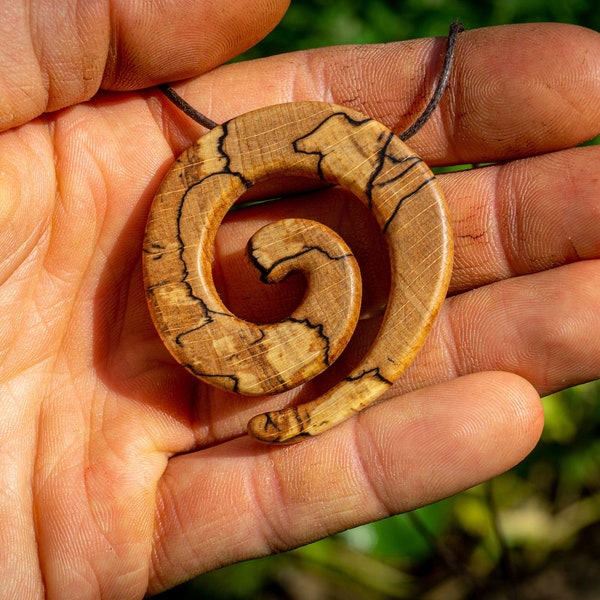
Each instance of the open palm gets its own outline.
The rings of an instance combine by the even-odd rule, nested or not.
[[[2,341],[0,371],[0,579],[6,597],[133,598],[162,590],[207,569],[302,544],[348,527],[437,500],[510,468],[535,445],[543,422],[538,396],[600,376],[600,262],[600,182],[597,176],[600,147],[571,148],[600,132],[600,35],[568,26],[533,25],[466,32],[461,38],[452,83],[438,112],[410,144],[430,165],[499,162],[485,168],[442,175],[456,234],[456,261],[450,296],[424,350],[388,399],[325,435],[291,447],[265,447],[244,434],[249,416],[294,400],[289,396],[251,401],[209,390],[170,359],[151,324],[141,278],[142,237],[152,195],[177,154],[203,132],[154,90],[132,91],[149,83],[197,74],[243,49],[278,19],[281,9],[246,1],[237,24],[248,33],[221,47],[213,40],[215,60],[177,70],[191,49],[180,41],[184,18],[175,16],[159,70],[144,77],[142,68],[105,71],[104,87],[130,92],[101,92],[82,105],[65,92],[61,111],[34,118],[35,106],[15,103],[0,139],[0,333]],[[327,49],[226,66],[196,78],[177,89],[192,104],[219,122],[259,106],[294,100],[327,100],[353,107],[401,132],[418,114],[434,79],[443,40],[421,40],[384,46]],[[235,258],[256,226],[291,211],[329,222],[344,234],[377,274],[377,258],[367,251],[360,212],[339,192],[323,193],[235,214],[223,227],[218,241],[216,273],[235,270],[222,278],[222,290],[230,305],[259,320],[286,308],[272,293],[264,302]],[[154,41],[150,34],[125,44],[125,56],[138,56]],[[366,307],[380,305],[375,276]],[[293,281],[287,287],[289,305],[299,293]],[[299,394],[312,394],[323,382],[317,381]]]

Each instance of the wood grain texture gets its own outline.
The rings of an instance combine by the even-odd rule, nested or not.
[[[361,283],[356,262],[345,242],[323,225],[300,219],[286,219],[257,232],[249,242],[249,255],[264,281],[278,281],[292,271],[304,271],[308,281],[307,293],[300,305],[287,319],[275,324],[251,324],[235,316],[225,307],[214,286],[211,271],[216,230],[233,203],[250,187],[277,174],[313,178],[348,189],[371,209],[388,243],[391,268],[391,291],[379,335],[358,367],[328,392],[310,403],[254,417],[249,424],[249,433],[264,442],[287,443],[327,430],[375,401],[401,375],[421,347],[446,294],[452,263],[452,238],[446,205],[437,181],[425,163],[383,125],[349,109],[324,103],[307,102],[277,105],[243,115],[209,132],[177,160],[158,190],[148,220],[144,244],[144,277],[150,312],[160,336],[174,357],[192,373],[214,386],[252,396],[284,391],[321,373],[339,356],[352,334],[360,309]]]

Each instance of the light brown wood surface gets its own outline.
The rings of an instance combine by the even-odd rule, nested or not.
[[[402,142],[378,122],[346,108],[325,103],[305,102],[271,106],[236,118],[210,131],[178,159],[159,188],[149,216],[144,244],[144,277],[150,312],[160,336],[177,361],[202,380],[223,389],[249,395],[273,394],[291,388],[321,373],[339,356],[352,334],[360,309],[361,284],[357,264],[345,242],[322,224],[291,218],[265,227],[249,243],[250,257],[264,281],[277,281],[296,269],[305,273],[308,283],[306,297],[290,317],[276,324],[251,324],[233,315],[222,302],[212,280],[213,247],[218,226],[235,201],[252,186],[277,174],[312,178],[348,189],[371,209],[388,243],[391,268],[391,290],[379,335],[359,365],[327,393],[309,403],[257,416],[249,422],[249,433],[264,442],[287,443],[327,430],[377,400],[406,369],[424,342],[447,291],[452,261],[452,239],[447,210],[441,189],[428,167]]]

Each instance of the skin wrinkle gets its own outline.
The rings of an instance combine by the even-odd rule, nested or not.
[[[366,423],[360,412],[352,424],[353,434],[351,438],[351,453],[354,457],[353,464],[357,465],[362,479],[366,484],[367,489],[371,490],[372,502],[379,505],[379,511],[375,508],[374,513],[380,512],[382,519],[395,513],[393,509],[394,504],[392,500],[398,481],[388,481],[384,474],[386,473],[385,462],[382,458],[383,451],[375,441],[377,436],[372,435],[369,422]],[[363,456],[369,456],[368,463],[364,460]],[[365,439],[361,442],[363,435]]]
[[[216,437],[213,433],[212,404],[210,397],[211,391],[201,385],[200,381],[194,379],[189,388],[188,395],[188,404],[190,407],[190,428],[192,432],[193,444],[189,450],[209,446]]]
[[[172,488],[171,483],[170,471],[166,470],[157,489],[157,493],[155,526],[153,540],[153,547],[158,549],[157,540],[162,540],[167,538],[166,533],[161,527],[161,525],[167,523],[170,530],[170,535],[177,536],[181,548],[194,548],[188,537],[189,528],[187,523],[188,515],[183,516],[176,500],[178,495],[176,488]],[[164,562],[170,562],[169,552],[163,551],[160,563],[162,567],[150,573],[149,580],[153,580],[162,579],[161,573],[164,568]],[[180,553],[177,567],[184,566],[187,575],[188,568],[183,564],[191,559],[182,557]],[[160,547],[164,546],[161,542]]]
[[[343,70],[339,70],[334,67],[329,70],[333,89],[344,87],[344,94],[351,93],[352,97],[345,96],[339,97],[334,94],[333,99],[334,103],[341,103],[360,112],[369,115],[369,110],[367,104],[368,100],[362,100],[369,97],[369,89],[368,82],[364,82],[364,77],[362,69],[356,76],[355,71],[348,67]],[[365,61],[365,56],[364,47],[360,46],[348,46],[345,50],[348,55],[348,65],[355,64],[364,64],[364,69],[369,70]],[[346,82],[345,86],[338,84],[342,80]],[[380,48],[377,44],[373,49]]]
[[[548,268],[547,256],[540,255],[540,251],[532,244],[531,240],[557,238],[563,232],[556,232],[552,230],[551,214],[552,206],[545,207],[536,201],[538,185],[535,175],[531,171],[531,163],[522,163],[523,168],[520,173],[512,167],[503,167],[504,176],[498,184],[497,189],[501,189],[504,184],[512,192],[509,199],[502,199],[503,215],[511,215],[505,220],[512,224],[507,228],[508,234],[505,238],[507,242],[504,247],[510,269],[509,275],[519,275]],[[543,225],[547,228],[543,235],[531,235],[534,228],[538,230]]]
[[[39,5],[38,10],[30,11],[32,35],[32,39],[38,39],[39,43],[34,46],[38,63],[43,74],[44,87],[46,97],[45,110],[52,110],[55,95],[61,88],[56,86],[55,81],[70,81],[65,70],[68,64],[68,57],[63,57],[60,48],[62,37],[72,33],[71,27],[73,14],[68,4],[59,4],[54,3],[50,11],[48,5]],[[58,31],[58,35],[49,39],[46,30],[47,23],[54,23],[55,18],[64,25]],[[51,71],[42,67],[46,64],[53,64],[55,59],[57,68]],[[60,102],[57,95],[56,108],[60,108]],[[70,15],[64,14],[70,12]]]
[[[383,493],[385,487],[383,482],[377,482],[377,476],[386,470],[373,469],[374,476],[370,477],[365,457],[357,451],[361,444],[356,444],[356,436],[350,431],[347,443],[338,445],[341,457],[349,457],[347,461],[350,467],[346,467],[342,470],[352,476],[345,483],[347,494],[346,508],[342,511],[338,511],[341,516],[340,523],[350,523],[355,526],[360,524],[354,515],[353,506],[360,504],[368,509],[376,521],[391,515],[390,508],[391,502],[385,500]],[[360,423],[360,419],[355,419],[350,428],[356,430]],[[375,452],[378,453],[379,449],[378,444],[374,443]],[[329,533],[330,535],[335,532],[332,528]],[[365,428],[370,432],[370,425]]]
[[[162,540],[167,539],[166,532],[163,528],[167,525],[169,529],[175,528],[172,533],[184,539],[180,542],[182,548],[189,549],[193,553],[194,544],[188,537],[188,514],[183,515],[176,501],[178,493],[178,487],[171,487],[172,478],[167,469],[157,489],[156,515],[152,548],[158,548],[157,541],[160,543],[160,547],[164,548]],[[168,550],[163,550],[161,556],[160,567],[150,572],[149,581],[161,578],[165,563],[171,562]],[[184,566],[186,580],[189,576],[191,569],[183,564],[190,561],[193,557],[183,558],[179,556],[177,567]],[[208,570],[214,565],[207,565]]]
[[[518,208],[519,196],[515,187],[513,178],[508,176],[508,168],[505,164],[496,169],[495,181],[493,185],[493,195],[491,204],[493,208],[495,230],[508,232],[506,236],[496,235],[498,242],[496,248],[501,251],[506,267],[506,271],[502,276],[503,280],[515,275],[519,272],[515,264],[515,259],[518,255],[519,250],[515,242],[519,237],[520,224],[518,220]],[[508,196],[509,202],[504,201]]]
[[[249,546],[254,548],[253,552],[257,555],[264,555],[272,552],[276,545],[276,540],[264,537],[265,530],[270,531],[279,539],[281,531],[267,509],[268,501],[265,501],[264,505],[259,503],[255,494],[250,469],[245,468],[251,455],[244,453],[240,455],[238,448],[232,448],[231,458],[240,458],[242,463],[238,467],[236,471],[236,482],[238,491],[229,498],[231,514],[238,516],[251,514],[254,516],[258,510],[259,519],[253,518],[247,520],[242,527],[238,529],[235,535],[230,537],[228,548],[225,554],[217,559],[219,566],[230,561],[232,555],[244,550]],[[225,514],[219,511],[217,518],[222,521],[225,526],[229,523]],[[271,491],[268,487],[264,487],[270,499]],[[257,471],[262,471],[262,465],[258,465]],[[261,462],[262,456],[257,455],[256,458]],[[221,483],[222,487],[227,487],[226,483]],[[210,477],[206,485],[210,485]],[[219,526],[219,535],[222,528]]]
[[[325,101],[335,102],[330,96],[327,84],[327,63],[322,61],[314,60],[315,54],[307,50],[300,58],[301,64],[301,68],[294,71],[294,75],[288,87],[288,91],[283,94],[286,99],[290,100],[298,98],[305,95],[307,99],[314,98],[325,98]]]
[[[532,357],[537,361],[546,357],[546,363],[552,365],[542,370],[543,376],[540,383],[536,386],[542,395],[546,395],[556,390],[556,385],[549,385],[549,380],[555,377],[555,361],[560,363],[568,346],[566,336],[570,331],[585,329],[586,323],[593,323],[597,316],[597,303],[591,305],[587,311],[574,314],[570,309],[572,305],[570,290],[557,289],[552,296],[553,302],[561,306],[561,318],[552,321],[552,327],[548,328],[540,340],[540,345],[544,352],[532,352]],[[586,377],[586,372],[584,359],[590,354],[589,341],[580,348],[578,354],[567,363],[566,369],[578,374],[574,377]],[[576,266],[585,265],[580,275],[581,281],[580,285],[588,288],[589,296],[596,299],[597,295],[597,288],[599,282],[587,276],[587,268],[589,263],[580,263]],[[559,269],[570,268],[566,266]],[[554,361],[550,362],[551,357]]]
[[[36,453],[33,463],[32,478],[33,502],[33,516],[36,545],[39,548],[44,548],[41,524],[46,520],[40,516],[45,513],[41,509],[40,498],[40,493],[47,483],[51,473],[46,474],[44,481],[40,481],[40,464],[41,460],[40,451],[43,447],[41,443],[42,433],[41,421],[43,419],[39,418],[36,431],[37,441],[35,445]],[[43,560],[41,551],[37,557],[39,570],[43,588],[39,593],[45,597],[47,592],[45,566],[47,566],[47,562]],[[40,418],[44,410],[44,405],[48,403],[43,400],[40,404]],[[45,393],[40,397],[46,398]]]
[[[90,562],[86,568],[83,564],[78,564],[77,570],[81,573],[82,577],[81,582],[88,582],[83,584],[86,589],[88,589],[89,583],[91,581],[88,576],[89,574],[97,572],[93,562]],[[93,533],[90,529],[86,516],[82,513],[81,516],[81,522],[84,527],[81,531],[86,533],[85,537],[81,539],[84,546],[86,545],[88,540]],[[83,464],[93,464],[93,458],[89,453],[90,447],[89,442],[86,447],[88,452],[87,457],[83,460]],[[96,521],[95,533],[102,532],[102,526]],[[87,488],[90,499],[94,500],[94,493],[90,494],[88,486]],[[92,508],[95,506],[95,501],[87,504]],[[103,400],[100,404],[102,411],[104,408]],[[84,483],[89,483],[90,479],[84,479]],[[79,459],[74,457],[78,464],[81,464]],[[66,556],[61,556],[61,560],[65,560]],[[87,553],[83,552],[81,554],[85,557]],[[90,511],[94,516],[94,510]],[[89,430],[93,432],[94,428]],[[105,422],[101,419],[101,423]],[[101,534],[106,537],[104,533]]]
[[[43,237],[50,218],[49,214],[42,203],[37,204],[31,201],[30,196],[44,198],[45,194],[37,182],[35,170],[27,180],[27,186],[20,185],[18,191],[14,192],[11,203],[14,207],[11,214],[3,224],[2,232],[10,231],[10,238],[6,239],[7,233],[3,233],[2,238],[3,243],[13,246],[13,240],[18,240],[18,235],[27,230],[27,235],[10,254],[4,257],[2,265],[2,284],[6,283],[16,272],[25,267],[25,263],[39,250],[36,246]],[[27,149],[28,164],[39,165],[38,156],[31,147],[33,140],[38,135],[29,135],[33,128],[29,128],[27,132],[23,131],[18,133],[19,147]],[[9,162],[8,168],[11,178],[17,174],[17,166],[10,158],[10,154],[6,153],[5,161]],[[40,130],[35,128],[35,134]],[[37,218],[30,218],[33,214]],[[9,200],[3,195],[3,199]]]
[[[452,277],[448,294],[450,296],[457,294],[470,287],[470,282],[477,281],[478,277],[484,277],[494,266],[494,250],[496,245],[493,239],[493,222],[490,209],[494,203],[488,203],[480,207],[467,209],[468,198],[456,194],[462,187],[461,183],[467,179],[464,174],[457,174],[452,185],[447,189],[446,197],[454,199],[451,205],[455,246],[455,252]],[[483,180],[479,185],[473,181],[476,197],[486,197],[488,191]],[[440,177],[443,187],[445,182],[450,183],[446,178]],[[474,254],[479,258],[475,263],[472,259]]]
[[[570,352],[574,355],[565,360],[565,348],[568,344],[564,337],[564,329],[558,337],[559,344],[554,340],[552,346],[556,348],[553,354],[553,368],[543,370],[547,377],[556,377],[559,372],[565,373],[559,380],[566,385],[574,385],[574,380],[583,377],[587,380],[598,378],[583,374],[587,372],[590,359],[589,341],[585,345],[578,347],[576,353]],[[587,300],[587,310],[583,313],[581,309],[577,312],[576,318],[589,324],[588,327],[592,327],[597,318],[597,287],[599,283],[597,277],[593,277],[590,268],[593,264],[586,261],[558,268],[561,270],[568,270],[572,272],[579,272],[577,276],[579,280],[578,285],[587,291],[582,301]],[[573,323],[573,306],[572,287],[567,289],[558,288],[551,298],[553,303],[559,303],[561,319]],[[556,382],[551,387],[545,380],[540,392],[545,395],[557,390]],[[547,302],[549,297],[542,295],[540,301]],[[558,320],[552,321],[556,326]],[[566,376],[572,370],[573,374]],[[550,333],[557,329],[550,329]]]
[[[40,578],[39,569],[32,568],[32,564],[37,564],[35,526],[34,498],[29,487],[24,494],[15,497],[21,500],[21,507],[24,508],[21,517],[26,524],[27,529],[30,534],[27,541],[27,546],[24,550],[15,540],[10,546],[16,552],[26,550],[27,558],[20,553],[16,557],[19,567],[24,571],[20,577],[13,580],[13,585],[23,597],[35,597],[27,595],[28,586],[40,587],[43,583]],[[29,436],[34,440],[37,435],[39,421],[35,414],[31,414],[25,423],[23,417],[24,412],[33,412],[29,406],[30,411],[25,410],[20,413],[19,418],[20,423],[15,433],[10,434],[13,439],[24,430],[26,426],[30,425],[32,429]],[[31,456],[31,460],[21,461],[21,466],[18,470],[18,475],[28,482],[33,478],[35,457]],[[25,449],[28,454],[35,454],[36,443],[29,443]],[[3,414],[1,419],[8,432],[7,415]],[[3,435],[0,443],[4,451],[7,438]],[[17,401],[21,394],[9,393]],[[10,521],[14,524],[17,517],[13,514]],[[24,472],[23,464],[27,469],[27,473]],[[14,464],[19,464],[15,459]],[[18,401],[15,405],[21,405]]]
[[[69,104],[69,100],[65,98],[64,90],[82,100],[90,99],[99,88],[105,61],[108,36],[108,27],[98,27],[106,22],[106,2],[95,0],[83,3],[78,0],[67,2],[54,2],[50,5],[42,5],[42,10],[35,11],[38,32],[36,37],[42,41],[37,53],[40,66],[45,72],[47,96],[46,110],[53,111]],[[58,37],[52,25],[58,21],[62,24]],[[59,66],[59,71],[44,69],[44,65]],[[82,56],[79,60],[75,59],[78,55]]]
[[[22,91],[24,93],[19,95],[21,101],[23,94],[31,103],[31,110],[36,111],[43,112],[48,103],[48,76],[41,67],[38,48],[37,47],[34,23],[34,12],[27,3],[25,7],[26,14],[25,21],[30,24],[27,30],[29,34],[28,38],[31,64],[30,62],[28,71],[32,70],[36,73],[30,73],[30,78],[29,85],[21,80],[21,74],[16,70],[17,79],[9,88],[13,87]],[[27,91],[28,86],[31,91]]]
[[[308,535],[300,533],[301,543],[313,541],[317,537],[327,536],[337,529],[327,525],[327,521],[331,519],[331,515],[336,515],[336,521],[340,518],[338,505],[340,502],[339,498],[332,502],[320,494],[314,495],[312,481],[317,472],[325,471],[330,474],[330,485],[336,488],[355,489],[354,485],[347,485],[347,475],[350,469],[344,468],[333,469],[333,463],[338,464],[337,457],[345,457],[347,451],[342,447],[336,446],[335,450],[306,465],[306,477],[299,472],[292,471],[286,476],[281,475],[277,466],[282,460],[281,454],[269,450],[269,455],[278,456],[273,460],[272,467],[278,482],[279,493],[284,501],[283,505],[289,507],[283,514],[279,524],[272,524],[271,529],[277,532],[278,541],[274,546],[272,540],[264,540],[277,551],[286,550],[298,543],[296,535],[290,531],[289,522],[297,522],[299,531],[302,532],[306,515],[310,514],[311,527],[318,533]],[[294,455],[296,459],[303,460],[307,447],[293,446],[283,451],[288,455]],[[269,491],[264,501],[260,501],[260,506],[274,506],[271,492]],[[306,442],[312,445],[323,443],[319,438]],[[266,485],[259,489],[269,490]],[[268,511],[261,508],[263,514]],[[267,518],[273,523],[272,517]],[[290,537],[291,532],[294,537]]]
[[[256,522],[265,545],[264,555],[281,552],[288,549],[289,545],[286,539],[286,533],[289,529],[289,524],[294,518],[293,512],[283,510],[280,518],[276,520],[271,507],[275,505],[285,506],[285,496],[283,490],[286,486],[282,484],[282,473],[277,467],[276,453],[268,448],[261,459],[261,468],[257,469],[254,478],[251,473],[245,473],[245,480],[250,483],[246,488],[251,501]]]
[[[442,131],[451,133],[448,137],[442,137],[443,145],[435,154],[443,157],[437,165],[467,164],[471,162],[470,157],[465,154],[463,148],[470,147],[473,143],[473,130],[479,126],[471,124],[472,114],[476,111],[471,105],[476,105],[478,110],[484,113],[486,106],[485,100],[489,96],[493,97],[495,92],[489,88],[497,83],[493,81],[487,84],[484,72],[478,71],[474,74],[468,71],[474,50],[471,46],[466,47],[462,34],[457,41],[456,57],[450,79],[449,85],[438,108],[438,119],[443,125]],[[472,100],[473,90],[476,90],[477,97]],[[461,84],[466,81],[470,81],[468,86]],[[449,161],[445,156],[452,156]]]
[[[529,368],[532,360],[539,360],[539,358],[535,359],[537,353],[532,345],[528,335],[528,331],[513,326],[511,316],[516,310],[512,303],[508,292],[500,295],[504,310],[500,310],[506,314],[504,321],[505,327],[497,327],[495,329],[510,333],[505,334],[507,339],[511,339],[515,338],[517,341],[513,346],[514,350],[505,357],[503,365],[507,371],[512,365],[516,373],[522,373],[527,378]],[[539,304],[540,299],[536,288],[532,285],[526,287],[524,296],[526,296],[528,305]],[[503,343],[503,339],[499,338],[499,345]],[[530,318],[534,318],[530,314]]]
[[[104,65],[106,63],[110,37],[110,19],[105,19],[106,24],[103,36],[103,50],[96,52],[92,51],[88,53],[86,51],[90,37],[94,35],[95,28],[98,18],[98,13],[101,9],[94,13],[95,4],[91,3],[87,0],[79,0],[76,6],[76,10],[77,14],[87,14],[88,9],[91,14],[88,22],[84,17],[78,20],[77,25],[79,45],[82,50],[81,68],[85,95],[91,97],[96,93],[99,88]],[[103,11],[105,15],[108,14],[108,8],[104,7]],[[100,3],[104,3],[106,7],[106,0],[100,0]],[[86,26],[90,21],[93,26]]]
[[[565,160],[557,161],[560,168],[561,176],[561,186],[579,191],[580,187],[580,179],[574,172],[575,165],[571,161]],[[567,223],[561,217],[559,222],[561,227],[562,238],[567,241],[575,253],[575,261],[581,260],[581,255],[577,250],[573,241],[571,232],[567,228]],[[530,210],[535,210],[535,206],[532,201],[531,204]],[[550,267],[558,266],[558,264],[552,261]],[[552,234],[550,229],[547,233],[548,236]],[[573,262],[572,260],[567,262]]]
[[[38,309],[40,302],[36,294],[38,287],[38,283],[44,276],[43,272],[34,275],[33,278],[37,282],[30,285],[31,294],[28,294],[28,300],[27,307],[35,309],[30,311],[27,320],[27,325],[26,329],[30,337],[21,336],[16,342],[20,347],[21,354],[25,350],[23,359],[19,362],[17,360],[12,367],[10,372],[5,368],[9,366],[5,362],[3,376],[7,378],[21,371],[33,370],[35,366],[40,367],[47,360],[51,357],[52,352],[56,349],[57,345],[49,345],[45,343],[51,330],[42,318],[42,314],[47,308]],[[30,343],[33,339],[34,344]]]
[[[44,287],[48,288],[48,282],[53,280],[52,288],[56,289],[56,295],[63,295],[63,300],[53,300],[50,304],[45,306],[39,305],[37,312],[42,318],[42,322],[49,335],[56,335],[57,329],[62,331],[56,339],[57,348],[62,346],[67,332],[67,324],[76,304],[83,281],[78,279],[74,288],[67,275],[67,278],[61,273],[53,273],[48,263],[48,253],[46,253],[44,259],[41,264],[42,269],[38,278],[45,278]],[[66,288],[71,288],[71,293],[67,295],[62,294],[61,290]],[[57,313],[54,317],[50,315],[57,312],[59,308],[65,313],[61,318]],[[33,288],[37,290],[42,285],[38,282]],[[49,239],[48,249],[52,243],[52,239]],[[38,303],[37,296],[34,296],[34,302]],[[66,305],[70,307],[67,311],[63,310]],[[58,307],[55,302],[59,302]]]
[[[182,582],[183,578],[168,583],[163,574],[171,570],[172,566],[168,552],[164,542],[165,537],[157,534],[165,529],[164,520],[160,518],[165,511],[165,507],[161,502],[163,496],[159,493],[161,488],[159,487],[156,504],[155,517],[153,532],[152,547],[150,555],[149,575],[148,578],[149,582],[153,580],[154,584],[157,589],[167,589],[172,585],[176,585]],[[163,565],[162,569],[159,565]]]
[[[432,334],[413,364],[407,369],[405,374],[386,396],[392,397],[398,393],[414,391],[429,385],[435,385],[464,375],[483,368],[474,357],[477,350],[477,344],[471,343],[472,337],[471,331],[476,333],[478,325],[470,318],[466,319],[465,331],[454,324],[456,320],[455,313],[459,310],[464,310],[464,300],[457,298],[449,298],[445,303],[433,329]],[[421,372],[426,372],[426,376],[418,376]],[[469,292],[470,297],[479,291]]]
[[[512,242],[510,246],[513,252],[511,259],[514,274],[522,274],[537,270],[543,270],[543,268],[531,269],[531,260],[538,262],[536,249],[529,244],[531,239],[530,230],[537,220],[536,215],[531,205],[534,197],[536,184],[535,179],[526,166],[520,177],[512,173],[512,185],[515,189],[514,197],[522,199],[519,203],[514,202],[514,208],[517,213],[514,218],[515,227],[512,233]],[[542,239],[548,239],[547,235]]]
[[[465,372],[463,361],[461,361],[465,349],[460,346],[456,330],[453,324],[453,307],[456,303],[451,299],[446,301],[434,326],[440,333],[441,338],[438,353],[441,352],[446,359],[446,362],[450,362],[451,368],[446,367],[445,372],[445,377],[449,380],[456,377]]]
[[[384,504],[373,481],[369,476],[362,457],[357,451],[357,445],[353,432],[356,428],[356,420],[349,429],[348,441],[344,444],[338,443],[334,446],[336,450],[334,456],[338,457],[335,463],[336,468],[328,469],[332,474],[338,472],[343,473],[343,478],[339,485],[340,491],[333,509],[327,507],[324,512],[326,522],[328,513],[335,515],[336,522],[340,524],[336,527],[335,522],[329,527],[325,526],[328,536],[338,531],[342,523],[355,525],[352,507],[358,504],[367,508],[373,514],[384,517],[390,514]]]

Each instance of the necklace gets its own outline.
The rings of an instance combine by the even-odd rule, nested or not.
[[[264,282],[278,282],[293,271],[301,271],[308,280],[305,297],[289,317],[275,324],[252,324],[233,315],[221,301],[212,278],[213,247],[218,226],[238,198],[252,186],[275,175],[297,176],[344,188],[363,202],[374,215],[388,244],[391,270],[391,288],[379,334],[358,366],[325,394],[304,404],[259,415],[250,420],[247,431],[258,440],[286,444],[330,429],[377,400],[399,378],[421,348],[445,298],[450,278],[453,246],[449,215],[441,188],[428,166],[404,142],[423,126],[437,106],[447,85],[461,23],[451,24],[444,63],[436,89],[426,109],[411,127],[397,137],[379,122],[348,108],[321,102],[297,102],[258,109],[218,125],[187,104],[169,85],[161,88],[173,103],[210,130],[176,160],[157,191],[148,219],[143,252],[144,279],[150,313],[160,337],[178,362],[205,382],[225,390],[251,396],[272,394],[288,390],[318,375],[337,359],[353,334],[360,312],[361,284],[359,268],[349,247],[335,232],[318,222],[301,219],[285,219],[261,228],[248,242],[248,254]]]

